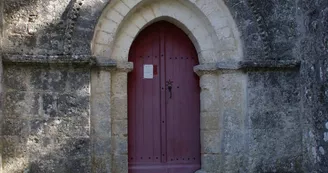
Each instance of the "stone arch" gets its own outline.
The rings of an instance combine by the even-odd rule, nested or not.
[[[162,1],[136,0],[132,1],[122,0],[117,0],[110,3],[106,8],[100,18],[98,23],[92,44],[92,51],[94,55],[106,58],[111,58],[120,61],[127,61],[128,51],[135,37],[144,27],[157,20],[168,20],[184,30],[189,35],[195,46],[199,55],[200,63],[211,63],[224,60],[242,60],[241,42],[239,38],[239,33],[229,11],[222,0],[198,1],[182,1],[166,0]]]
[[[238,61],[243,59],[242,45],[237,28],[229,11],[222,0],[140,0],[112,0],[104,10],[98,22],[91,45],[92,52],[99,62],[113,60],[117,62],[116,70],[99,69],[92,72],[91,79],[91,124],[95,130],[93,136],[95,146],[102,144],[106,138],[110,143],[110,152],[102,153],[102,157],[93,159],[107,162],[110,157],[111,173],[128,173],[127,141],[127,76],[129,71],[133,69],[133,65],[127,61],[130,47],[140,31],[150,24],[159,20],[167,20],[184,30],[194,44],[198,54],[200,68],[194,68],[200,77],[201,125],[201,168],[200,172],[223,172],[221,167],[223,142],[223,132],[230,132],[229,136],[241,136],[246,110],[246,75],[240,71],[217,71],[216,64],[221,61]],[[223,152],[234,152],[235,148],[229,147]],[[109,117],[108,127],[104,127],[104,120]],[[227,138],[228,141],[237,140]],[[224,122],[225,120],[234,122]]]

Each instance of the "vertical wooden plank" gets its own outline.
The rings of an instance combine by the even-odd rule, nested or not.
[[[143,157],[143,153],[142,149],[143,143],[143,109],[144,105],[143,98],[143,89],[144,87],[142,82],[143,76],[143,63],[144,59],[143,50],[144,41],[140,40],[139,46],[137,48],[137,55],[134,63],[136,64],[136,91],[136,103],[133,104],[139,103],[136,107],[136,111],[135,115],[136,119],[136,125],[135,129],[136,133],[136,145],[135,143],[136,151],[135,149],[136,155],[136,159],[134,159],[138,162],[141,162]]]
[[[161,101],[160,95],[161,91],[160,81],[160,77],[158,74],[158,69],[160,65],[160,44],[159,27],[154,27],[154,31],[153,42],[152,41],[153,47],[152,54],[153,58],[154,72],[153,86],[152,88],[153,90],[152,95],[153,99],[152,103],[152,108],[153,122],[152,120],[153,128],[152,126],[153,132],[153,162],[160,162],[161,154],[161,134],[160,136],[161,130],[160,125],[161,125],[160,121],[161,115],[161,111],[160,107]]]
[[[167,121],[167,135],[166,133],[167,143],[166,141],[167,147],[166,146],[167,152],[167,160],[169,163],[173,161],[174,146],[175,145],[174,130],[174,122],[174,117],[172,116],[174,109],[173,105],[174,105],[172,98],[170,98],[170,94],[168,90],[168,88],[166,88],[166,102],[165,100],[166,106],[166,116],[165,114]],[[168,26],[166,26],[167,30],[165,34],[166,36],[165,41],[167,46],[166,47],[165,52],[167,56],[165,57],[165,61],[166,67],[165,65],[166,71],[166,82],[171,81],[172,81],[173,73],[174,73],[173,68],[175,55],[174,54],[174,50],[175,46],[173,42],[173,33],[171,32],[171,28]]]
[[[134,103],[136,102],[136,86],[135,88],[136,80],[136,74],[135,72],[137,68],[134,68],[132,72],[128,74],[128,152],[129,162],[131,163],[135,161],[135,150],[136,140],[135,135],[136,137],[135,125],[136,121],[135,116],[136,108]],[[130,61],[134,62],[135,56],[136,58],[136,53],[135,46],[132,46],[129,53],[129,61]],[[133,45],[135,45],[138,43],[134,42]]]
[[[166,131],[167,133],[166,126],[167,122],[166,115],[166,58],[168,55],[166,51],[164,50],[167,48],[167,44],[165,41],[166,36],[167,38],[166,32],[166,28],[161,26],[160,27],[160,56],[161,54],[160,61],[160,75],[161,95],[161,103],[160,107],[161,111],[161,154],[161,160],[163,163],[167,162],[167,144]]]
[[[143,126],[143,132],[144,136],[143,137],[144,143],[143,150],[144,158],[143,158],[146,163],[150,160],[152,152],[152,129],[152,106],[152,87],[153,79],[143,79],[142,82],[144,85],[143,100],[140,100],[140,102],[144,102],[144,110],[143,117],[144,115]],[[151,58],[152,50],[152,42],[151,44],[152,38],[153,33],[152,35],[153,29],[148,27],[147,34],[144,38],[145,41],[144,46],[145,46],[144,53],[144,64],[142,65],[149,64],[147,65],[152,64],[152,56]]]

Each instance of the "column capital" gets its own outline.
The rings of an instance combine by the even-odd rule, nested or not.
[[[205,64],[201,64],[196,66],[195,65],[193,69],[195,73],[199,76],[205,75],[208,74],[216,74],[218,71],[216,63],[209,63]]]

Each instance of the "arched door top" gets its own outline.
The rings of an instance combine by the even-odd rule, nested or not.
[[[120,61],[127,62],[129,49],[133,41],[140,31],[153,22],[160,20],[166,20],[175,24],[180,28],[184,30],[195,45],[198,54],[199,60],[201,64],[207,63],[211,63],[224,60],[238,60],[242,59],[242,54],[241,43],[239,39],[239,34],[232,17],[223,2],[213,0],[204,4],[205,1],[197,1],[197,2],[169,0],[162,1],[136,0],[134,1],[123,1],[113,2],[106,8],[105,12],[99,20],[94,37],[92,45],[93,54],[105,58],[111,58]]]

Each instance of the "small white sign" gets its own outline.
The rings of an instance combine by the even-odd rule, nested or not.
[[[144,79],[153,79],[153,65],[148,64],[144,64]]]

